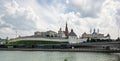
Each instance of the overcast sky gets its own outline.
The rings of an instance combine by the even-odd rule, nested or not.
[[[61,26],[62,30],[64,30],[65,24],[67,20],[69,30],[69,32],[71,28],[73,28],[75,33],[79,36],[84,32],[90,33],[90,29],[95,29],[93,28],[99,29],[100,33],[107,34],[109,33],[113,39],[118,37],[118,32],[120,27],[119,22],[120,24],[120,0],[0,0],[0,37],[2,38],[11,37],[15,37],[19,35],[23,36],[32,35],[36,31],[43,31],[52,30],[57,32]]]

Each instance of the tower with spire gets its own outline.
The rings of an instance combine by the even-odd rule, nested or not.
[[[70,37],[69,36],[68,25],[66,21],[65,33],[66,38]]]

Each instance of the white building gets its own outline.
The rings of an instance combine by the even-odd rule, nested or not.
[[[76,34],[74,32],[72,28],[71,31],[69,34],[69,43],[76,43],[78,39]]]
[[[57,37],[57,33],[53,31],[50,30],[45,32],[40,32],[38,31],[34,33],[34,36],[39,37]]]
[[[61,27],[58,32],[58,37],[61,38],[65,38],[66,37],[64,33],[64,31],[62,31]]]
[[[99,33],[99,32],[100,31],[96,32],[95,28],[93,32],[94,33],[88,34],[85,32],[82,34],[82,38],[86,38],[95,39],[110,39],[110,35],[108,33],[105,37],[104,34]]]

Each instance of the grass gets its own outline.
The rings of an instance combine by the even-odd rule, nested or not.
[[[69,61],[66,59],[64,59],[64,61]]]
[[[58,44],[65,43],[69,43],[67,42],[62,42],[54,41],[50,41],[38,40],[39,41],[33,40],[21,40],[23,41],[19,41],[9,42],[5,43],[9,45],[20,44],[32,45],[37,44]]]

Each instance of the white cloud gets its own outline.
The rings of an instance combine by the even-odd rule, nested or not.
[[[97,17],[97,13],[99,13],[101,9],[101,6],[105,0],[70,0],[71,7],[74,7],[72,8],[81,13],[81,17]]]
[[[0,7],[1,8],[5,8],[3,9],[2,9],[0,13],[2,13],[5,15],[2,17],[2,21],[6,22],[3,25],[9,24],[11,26],[10,29],[12,29],[14,32],[15,35],[15,31],[19,31],[20,33],[22,32],[30,30],[29,32],[32,31],[38,31],[36,30],[43,31],[47,31],[49,27],[49,29],[56,29],[56,31],[58,30],[55,28],[59,28],[56,26],[56,27],[53,25],[57,25],[59,15],[58,15],[61,11],[62,13],[62,9],[64,9],[64,4],[62,7],[62,4],[60,4],[57,6],[56,7],[52,6],[46,7],[48,8],[40,6],[37,2],[38,1],[32,0],[31,2],[27,2],[16,0],[10,0],[12,1],[7,2],[9,1],[4,1],[4,4],[2,4],[2,7]],[[61,10],[59,10],[60,7]],[[24,33],[20,34],[22,35]],[[29,33],[32,34],[34,33]],[[20,4],[21,3],[23,4]],[[5,12],[2,12],[3,11]]]
[[[42,31],[53,30],[57,32],[59,29],[59,27],[63,27],[61,28],[64,29],[66,21],[68,22],[69,28],[69,29],[73,28],[75,32],[76,32],[78,36],[82,34],[83,32],[87,32],[89,33],[90,28],[95,28],[100,29],[100,32],[105,34],[110,33],[113,39],[117,37],[117,30],[119,26],[120,20],[119,22],[120,16],[119,12],[120,8],[120,3],[119,1],[111,0],[74,0],[65,0],[65,3],[64,3],[61,1],[53,0],[49,2],[47,0],[40,2],[42,1],[36,0],[30,0],[32,1],[26,0],[5,0],[1,0],[0,4],[0,15],[3,15],[1,16],[0,17],[0,30],[2,35],[6,36],[7,34],[5,33],[6,31],[12,35],[14,34],[15,36],[15,32],[18,31],[18,34],[21,35],[29,35],[33,34],[34,31]],[[67,11],[69,12],[66,12]]]
[[[117,21],[116,19],[117,13],[117,9],[119,9],[120,7],[120,2],[112,0],[106,0],[103,4],[101,10],[101,12],[99,14],[99,18],[97,19],[101,19],[100,28],[103,28],[105,30],[104,33],[110,33],[113,38],[117,38],[118,32],[118,28],[119,30],[118,26],[120,26],[116,24],[120,21]],[[119,18],[119,20],[120,20],[120,19]]]

